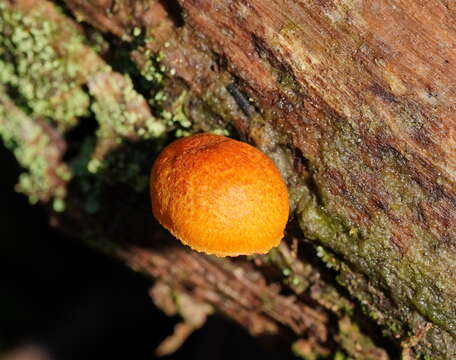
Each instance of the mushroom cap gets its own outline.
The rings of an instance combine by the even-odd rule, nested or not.
[[[153,214],[160,223],[185,244],[198,251],[219,256],[232,256],[265,253],[279,244],[283,236],[289,213],[288,194],[287,188],[276,166],[266,155],[251,145],[222,136],[207,133],[203,133],[180,139],[170,144],[161,152],[153,166],[150,179],[150,188]]]

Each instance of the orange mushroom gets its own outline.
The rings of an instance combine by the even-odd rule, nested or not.
[[[287,188],[277,168],[267,156],[253,146],[226,137],[205,133],[180,139],[167,146],[158,157],[152,169],[150,180],[150,188],[153,214],[162,225],[185,244],[195,250],[219,256],[234,256],[268,252],[273,247],[277,246],[283,237],[289,213],[288,194]]]

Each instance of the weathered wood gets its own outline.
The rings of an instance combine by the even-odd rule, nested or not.
[[[7,17],[47,20],[57,29],[74,29],[72,33],[48,34],[49,46],[56,51],[49,59],[60,58],[75,69],[53,80],[61,98],[67,99],[62,82],[69,80],[82,91],[91,95],[93,104],[80,100],[84,111],[76,111],[68,100],[61,117],[32,104],[41,97],[25,91],[49,74],[41,73],[31,79],[15,67],[24,54],[18,43],[5,37],[0,44],[0,63],[10,66],[0,79],[6,85],[5,104],[16,90],[23,94],[33,117],[44,116],[63,132],[83,113],[92,113],[100,125],[95,145],[75,143],[79,152],[73,164],[75,179],[66,190],[67,211],[55,218],[60,227],[69,233],[92,217],[85,238],[104,238],[102,249],[122,258],[126,263],[227,314],[256,334],[278,326],[288,328],[310,341],[300,342],[302,353],[311,348],[323,355],[333,350],[336,342],[355,358],[386,358],[385,352],[352,336],[352,344],[341,334],[329,339],[327,334],[354,329],[344,309],[361,305],[366,315],[383,327],[385,334],[402,346],[404,359],[428,356],[434,359],[456,358],[456,250],[454,245],[456,230],[456,95],[455,76],[456,8],[446,1],[291,1],[256,0],[106,1],[66,0],[67,15],[57,13],[53,4],[43,0],[6,1],[0,8],[4,35],[24,22]],[[216,261],[174,245],[166,250],[153,244],[163,236],[154,225],[144,233],[148,239],[139,245],[131,229],[146,229],[150,216],[143,200],[125,202],[124,218],[110,230],[115,207],[114,190],[120,188],[135,199],[146,195],[147,172],[153,157],[173,131],[177,135],[206,130],[229,131],[261,148],[277,163],[289,184],[294,223],[299,223],[302,233],[289,233],[301,249],[294,257],[285,243],[268,256],[251,259],[259,269],[244,261]],[[288,300],[267,284],[270,272],[259,272],[266,264],[287,274],[277,279],[299,296]],[[327,275],[320,259],[334,270],[338,283],[350,290],[350,300]],[[68,17],[72,15],[106,34],[104,41],[84,23],[77,25]],[[79,46],[70,48],[61,45],[69,38]],[[261,295],[269,295],[270,305],[261,304]],[[327,320],[333,315],[339,319],[336,325]],[[360,318],[349,311],[352,322]],[[28,20],[33,29],[41,26]],[[368,327],[360,330],[372,336]]]

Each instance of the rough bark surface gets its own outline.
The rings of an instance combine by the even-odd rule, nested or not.
[[[236,320],[253,334],[289,334],[295,353],[307,359],[337,355],[360,359],[415,358],[456,359],[456,182],[456,16],[456,7],[447,1],[371,1],[185,0],[175,1],[91,0],[66,0],[62,3],[39,0],[0,1],[0,134],[27,171],[18,187],[34,201],[49,202],[53,223],[71,236],[77,236],[157,280],[158,291],[150,291],[155,301],[170,312],[171,293],[180,293]],[[224,132],[255,144],[274,160],[288,182],[293,214],[286,240],[268,255],[234,260],[212,258],[181,247],[153,221],[148,206],[147,175],[155,154],[172,138],[200,131]],[[192,322],[191,317],[181,314],[185,322]]]

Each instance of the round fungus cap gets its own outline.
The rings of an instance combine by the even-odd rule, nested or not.
[[[251,145],[222,136],[204,133],[180,139],[172,143],[161,152],[152,168],[150,186],[153,214],[162,225],[185,244],[195,250],[219,256],[232,256],[265,253],[279,244],[283,236],[289,213],[288,194],[287,188],[276,166],[266,155]]]

